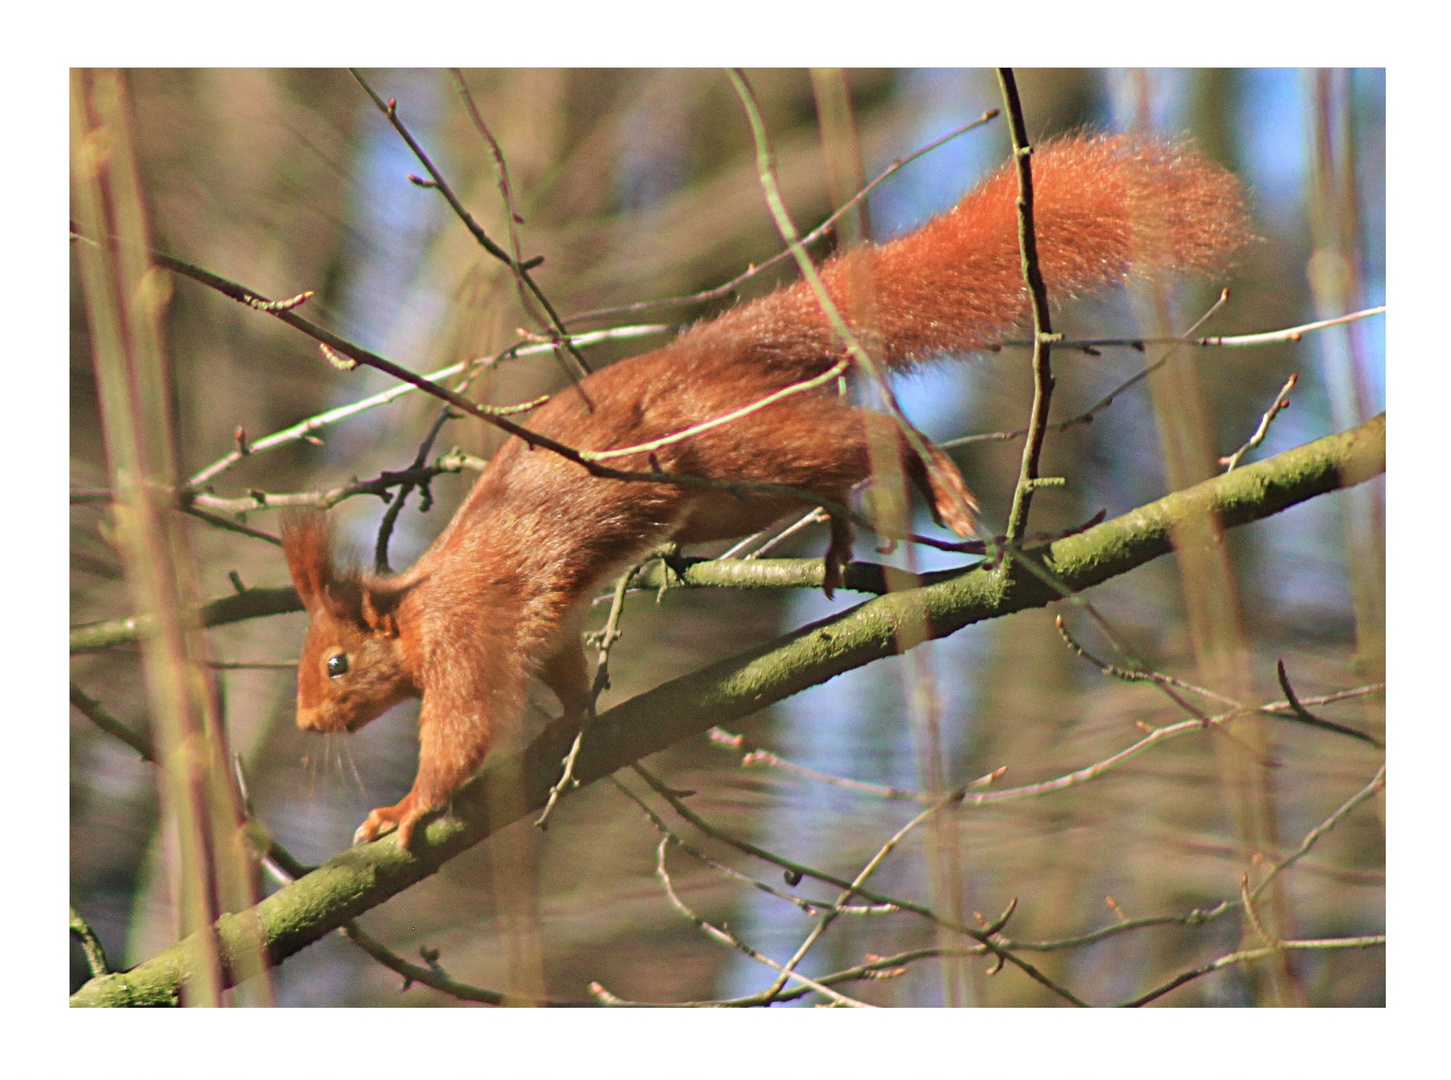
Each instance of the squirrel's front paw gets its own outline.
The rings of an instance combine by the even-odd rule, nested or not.
[[[370,842],[396,826],[396,821],[385,816],[392,808],[378,808],[370,812],[367,818],[355,831],[352,842],[356,845]]]
[[[395,806],[375,808],[354,833],[354,845],[370,842],[396,828],[398,846],[405,849],[409,847],[415,826],[428,812],[428,808],[418,806],[411,794]]]
[[[411,803],[406,799],[393,806],[376,808],[371,811],[366,819],[354,833],[353,841],[355,845],[370,842],[396,828],[398,829],[400,846],[406,847],[414,818],[410,819]]]

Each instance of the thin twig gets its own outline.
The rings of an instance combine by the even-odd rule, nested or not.
[[[1083,1007],[1087,1004],[1070,991],[1051,980],[1033,965],[1012,954],[991,939],[985,932],[940,916],[926,906],[880,893],[862,886],[853,887],[850,881],[792,861],[717,829],[688,807],[678,796],[637,762],[629,766],[638,775],[682,817],[703,832],[748,854],[779,866],[786,870],[846,889],[851,888],[858,895],[875,903],[890,904],[915,913],[937,924],[973,939],[1070,1003]]]
[[[746,405],[663,437],[648,442],[625,447],[598,451],[582,450],[582,455],[588,460],[599,461],[648,452],[681,442],[750,415],[782,400],[820,387],[834,381],[848,369],[851,357],[844,357],[818,375],[783,388]]]
[[[929,472],[938,468],[924,436],[906,418],[885,374],[843,317],[824,284],[817,269],[802,245],[796,228],[785,206],[776,178],[774,161],[765,127],[754,92],[742,69],[731,69],[729,75],[745,110],[757,151],[757,168],[764,196],[778,230],[833,330],[845,346],[848,356],[865,375],[889,416],[895,421],[903,439]],[[961,512],[970,520],[977,521],[976,509],[955,495]],[[952,484],[943,484],[941,490],[956,491]]]
[[[409,480],[401,485],[380,522],[375,544],[375,572],[380,574],[391,573],[388,557],[388,546],[397,519],[409,494],[416,487],[421,489],[424,500],[420,511],[427,511],[432,501],[427,480],[420,484]],[[412,471],[423,469],[433,445],[443,426],[454,415],[446,405],[440,412],[420,445],[411,467]]]
[[[99,939],[93,930],[75,908],[71,904],[69,925],[71,933],[75,934],[80,941],[90,973],[93,977],[109,974],[111,970],[103,948]]]
[[[1386,313],[1386,305],[1380,305],[1336,317],[1317,321],[1286,329],[1255,334],[1208,337],[1194,339],[1191,344],[1202,346],[1227,347],[1252,347],[1264,344],[1299,341],[1303,334]]]
[[[530,275],[527,267],[493,241],[463,205],[426,153],[413,137],[397,113],[396,100],[391,99],[385,103],[355,69],[349,68],[350,73],[405,142],[432,178],[432,187],[436,188],[478,243],[492,256],[505,264],[526,286],[548,315],[546,322],[550,325],[552,344],[564,347],[586,375],[592,370],[572,343],[553,306]],[[576,374],[566,366],[566,371],[579,387]]]
[[[1194,732],[1218,729],[1235,720],[1254,713],[1287,720],[1279,713],[1289,707],[1287,702],[1274,702],[1251,708],[1239,707],[1201,720],[1197,718],[1154,729],[1142,739],[1100,761],[1046,781],[998,791],[981,793],[963,792],[960,801],[967,806],[980,806],[1040,796],[1090,781],[1119,766],[1157,744]],[[1328,703],[1379,692],[1385,684],[1373,684],[1330,695],[1313,703]]]
[[[300,506],[326,510],[352,497],[371,495],[390,501],[392,488],[404,486],[424,486],[440,473],[459,471],[463,463],[441,463],[410,468],[394,472],[385,470],[376,477],[365,481],[355,479],[349,483],[326,491],[275,493],[252,489],[244,497],[230,498],[202,494],[191,496],[191,503],[222,512],[239,513]]]
[[[1339,733],[1368,743],[1378,749],[1385,749],[1384,742],[1354,728],[1321,718],[1308,712],[1297,697],[1289,681],[1283,660],[1279,659],[1277,663],[1277,677],[1293,715],[1286,719],[1294,719],[1307,725]]]
[[[1275,949],[1279,948],[1279,938],[1266,928],[1254,906],[1254,901],[1249,892],[1249,878],[1247,873],[1240,873],[1240,900],[1241,906],[1251,927],[1265,945]]]
[[[748,945],[725,927],[717,927],[697,914],[679,898],[675,891],[666,867],[665,853],[670,841],[668,836],[662,838],[657,849],[656,872],[672,905],[683,915],[709,936],[736,949],[751,958],[781,973],[783,978],[790,978],[816,991],[839,1005],[861,1008],[872,1007],[838,992],[806,976],[794,971],[789,971],[769,957]]]
[[[827,520],[827,516],[818,506],[802,516],[745,556],[744,560],[755,560],[777,547],[796,533],[814,523],[822,523]],[[729,557],[732,552],[727,552],[721,558]]]
[[[1057,433],[1078,425],[1091,423],[1095,415],[1111,406],[1118,396],[1166,365],[1171,354],[1166,354],[1158,360],[1148,365],[1120,384],[1082,413],[1072,418],[1047,426],[1046,432]],[[997,432],[959,437],[941,444],[949,449],[978,442],[1012,440],[1028,434],[1029,428],[1008,432]],[[1186,332],[1186,337],[1202,326],[1227,303],[1230,294],[1228,289],[1222,289],[1218,298],[1210,307]],[[1171,344],[1179,344],[1184,338],[1146,339]],[[1057,347],[1062,348],[1063,342],[1054,342]]]
[[[1026,440],[1006,530],[1006,544],[1012,547],[1026,527],[1033,491],[1039,481],[1038,470],[1054,385],[1050,359],[1053,335],[1047,290],[1039,265],[1034,215],[1034,196],[1031,166],[1031,148],[1014,75],[1010,68],[999,68],[998,74],[1008,116],[1019,190],[1017,201],[1019,243],[1023,276],[1031,296],[1033,341],[1032,366],[1034,389]]]
[[[562,763],[563,769],[560,777],[550,789],[545,806],[534,824],[541,829],[546,829],[549,817],[561,794],[578,786],[574,771],[585,733],[595,715],[598,697],[609,685],[608,665],[611,649],[621,635],[619,628],[625,596],[631,579],[639,567],[631,567],[619,576],[613,593],[611,606],[600,637],[596,671],[591,690],[587,712],[580,719],[580,726]]]
[[[1328,950],[1385,947],[1386,935],[1368,935],[1357,937],[1287,941],[1279,941],[1274,946],[1235,952],[1183,973],[1161,986],[1129,1001],[1120,1003],[1120,1007],[1140,1007],[1197,978],[1228,966],[1268,957],[1283,950]]]
[[[1314,845],[1360,804],[1371,798],[1386,786],[1386,767],[1382,765],[1370,782],[1306,835],[1301,844],[1296,850],[1275,864],[1267,875],[1250,894],[1251,899],[1257,899],[1273,879],[1309,852]]]
[[[1197,694],[1236,708],[1243,707],[1237,700],[1171,675],[1151,670],[1128,669],[1106,663],[1090,653],[1072,637],[1062,616],[1058,614],[1055,618],[1055,625],[1061,638],[1071,650],[1110,677],[1131,683],[1146,682],[1170,686]]]
[[[891,979],[905,974],[906,966],[920,959],[981,956],[986,951],[980,946],[969,948],[949,948],[929,947],[911,950],[888,957],[875,957],[862,964],[817,977],[815,982],[828,986],[854,981]],[[589,988],[602,1004],[618,1007],[659,1007],[738,1008],[768,1005],[793,1001],[814,992],[813,988],[804,986],[787,989],[773,995],[761,993],[736,998],[664,1003],[631,1001],[612,994],[597,982],[593,982]]]
[[[156,264],[197,281],[241,303],[270,315],[305,333],[334,353],[374,368],[452,404],[463,411],[517,436],[534,446],[547,449],[573,460],[579,460],[574,451],[545,436],[539,435],[512,421],[497,409],[478,405],[423,376],[419,375],[335,334],[289,310],[276,310],[266,305],[272,303],[255,291],[172,256],[153,251],[149,255]]]
[[[699,862],[723,875],[790,903],[808,915],[814,916],[824,911],[835,911],[841,914],[856,915],[892,913],[901,910],[892,904],[834,905],[828,902],[810,900],[784,891],[711,858],[673,831],[648,804],[612,775],[609,780],[621,793],[632,801],[650,820],[657,830],[681,850]]]
[[[178,508],[185,513],[218,528],[261,540],[280,548],[282,542],[279,538],[270,534],[207,512],[201,509],[193,503],[181,503]]]
[[[1275,417],[1289,405],[1288,397],[1290,392],[1298,382],[1298,373],[1291,373],[1269,408],[1262,416],[1256,429],[1248,441],[1232,454],[1218,459],[1218,463],[1225,466],[1225,471],[1229,472],[1236,468],[1247,453],[1262,444]]]
[[[856,792],[890,800],[935,803],[941,799],[942,795],[861,781],[822,772],[786,759],[770,751],[757,748],[746,752],[740,760],[741,767],[764,765]],[[744,744],[744,738],[717,727],[708,733],[713,744],[740,750]],[[969,783],[968,788],[988,786],[1007,772],[1004,766]]]
[[[559,1001],[534,998],[485,989],[453,979],[437,964],[438,953],[434,950],[420,948],[421,956],[429,966],[425,967],[413,963],[397,955],[361,928],[355,920],[350,920],[341,927],[339,932],[380,963],[401,975],[405,980],[401,990],[406,991],[411,983],[417,982],[461,1000],[500,1006],[511,1005],[524,1005],[554,1007],[594,1007],[599,1003],[592,1001]]]
[[[950,797],[939,799],[907,822],[883,844],[852,881],[850,885],[838,895],[834,908],[846,904],[886,858],[912,831],[955,801]],[[766,993],[778,993],[785,986],[787,978],[794,975],[794,970],[834,921],[838,913],[834,910],[823,913],[796,951],[781,969],[780,974]],[[1001,930],[999,925],[991,933]]]
[[[235,451],[212,463],[190,478],[183,487],[188,490],[197,489],[247,456],[296,442],[314,440],[314,432],[343,420],[388,403],[419,389],[415,384],[403,384],[351,403],[315,415],[249,444],[249,455]],[[476,357],[427,373],[426,379],[436,382],[464,373],[486,369],[502,361],[549,353],[553,351],[552,345],[518,343],[488,357]],[[572,341],[581,348],[608,341],[625,340],[669,332],[675,328],[665,324],[621,327],[572,335]],[[103,493],[81,493],[83,501],[99,501],[92,496],[103,495],[109,501],[109,492]]]
[[[1196,908],[1184,916],[1162,916],[1125,920],[1108,927],[1069,938],[1052,941],[1021,941],[1004,938],[1001,943],[1006,947],[1027,951],[1055,951],[1093,944],[1122,933],[1147,927],[1169,925],[1196,926],[1216,919],[1242,905],[1242,899],[1221,901],[1209,908]],[[1358,806],[1381,790],[1385,784],[1385,769],[1383,765],[1370,782],[1307,834],[1298,848],[1273,866],[1267,875],[1248,895],[1255,901],[1273,879],[1309,852],[1319,840]]]
[[[718,286],[688,295],[641,302],[623,306],[583,312],[572,315],[565,321],[569,324],[630,315],[655,308],[698,303],[730,295],[742,284],[778,263],[792,257],[792,250],[788,247],[762,263],[753,265],[736,277]],[[827,234],[838,220],[896,172],[946,143],[991,121],[999,115],[999,109],[988,109],[977,119],[952,131],[903,158],[896,160],[813,230],[802,237],[799,243],[806,248]]]
[[[1217,728],[1244,716],[1256,713],[1281,719],[1292,719],[1281,714],[1290,708],[1288,702],[1272,702],[1252,708],[1238,706],[1227,712],[1206,717],[1204,721],[1193,719],[1155,729],[1131,745],[1096,762],[1048,780],[996,791],[974,792],[972,788],[983,784],[985,777],[955,789],[945,797],[951,802],[974,807],[1043,796],[1049,793],[1080,785],[1101,776],[1158,744],[1194,732]],[[1376,683],[1328,695],[1309,701],[1313,705],[1328,704],[1380,692],[1384,687],[1384,683]]]
[[[1250,334],[1200,337],[1194,338],[1154,337],[1082,339],[1065,339],[1054,344],[1056,348],[1082,351],[1093,354],[1100,348],[1129,348],[1142,352],[1150,345],[1186,345],[1198,347],[1254,347],[1269,344],[1300,341],[1305,334],[1386,313],[1386,305],[1380,305],[1336,317],[1272,331]],[[1029,346],[1030,342],[1009,340],[997,348],[1012,346]]]
[[[139,754],[142,760],[155,763],[157,759],[149,739],[143,735],[136,733],[109,713],[99,702],[85,694],[74,682],[70,684],[70,700],[72,705],[98,727],[124,742]]]
[[[543,262],[543,255],[528,261],[522,261],[518,227],[524,220],[516,211],[505,157],[502,149],[485,122],[459,69],[451,68],[451,72],[472,122],[489,147],[494,161],[505,214],[510,246],[510,265],[521,307],[539,324],[546,325],[548,338],[562,367],[589,408],[593,409],[593,403],[573,371],[564,363],[562,349],[567,349],[587,375],[590,369],[579,352],[569,345],[569,337],[559,316],[529,276],[528,271]],[[541,314],[535,302],[536,297],[546,310]]]

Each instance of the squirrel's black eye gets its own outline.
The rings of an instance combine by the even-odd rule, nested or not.
[[[346,654],[339,653],[328,658],[326,665],[329,677],[336,678],[347,673],[349,669],[349,662]]]

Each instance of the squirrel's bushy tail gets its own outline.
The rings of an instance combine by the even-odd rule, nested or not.
[[[1035,150],[1032,161],[1037,249],[1050,300],[1060,301],[1124,283],[1132,276],[1151,277],[1172,273],[1208,274],[1220,269],[1250,235],[1239,182],[1232,174],[1186,145],[1129,136],[1063,138]],[[973,190],[951,211],[899,241],[848,256],[829,268],[829,288],[862,271],[853,264],[861,259],[871,285],[888,363],[903,364],[936,351],[970,349],[991,345],[1030,317],[1029,299],[1021,268],[1016,201],[1019,183],[1010,163]]]
[[[1032,160],[1037,248],[1050,299],[1057,302],[1124,283],[1130,278],[1183,273],[1205,275],[1224,269],[1231,255],[1252,236],[1238,178],[1185,143],[1130,135],[1078,136],[1048,142],[1035,149]],[[881,355],[891,367],[905,367],[938,353],[994,346],[1029,319],[1030,306],[1019,254],[1016,174],[1011,162],[994,173],[953,208],[915,232],[885,245],[863,247],[824,264],[821,275],[836,302],[859,329],[878,341]],[[717,319],[718,330],[754,341],[752,360],[806,374],[822,364],[823,354],[840,355],[812,291],[802,282]],[[696,330],[711,334],[712,323]]]

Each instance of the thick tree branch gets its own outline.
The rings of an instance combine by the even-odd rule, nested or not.
[[[1049,546],[1038,556],[1046,575],[974,569],[920,588],[891,593],[647,692],[608,711],[588,731],[574,773],[584,785],[713,725],[737,720],[808,687],[895,652],[898,626],[908,619],[939,637],[976,622],[1047,604],[1062,597],[1046,578],[1072,593],[1101,583],[1171,551],[1171,531],[1183,520],[1213,513],[1225,528],[1253,522],[1326,492],[1359,484],[1384,471],[1384,419],[1384,414],[1355,428],[1209,480]],[[413,851],[401,851],[391,837],[347,851],[241,914],[224,916],[216,925],[225,960],[243,955],[259,939],[273,965],[440,868],[447,861],[512,821],[542,807],[577,725],[556,721],[519,756],[491,758],[479,779],[455,800],[454,814],[417,831]],[[188,939],[128,972],[94,977],[71,998],[74,1005],[175,1005],[193,963],[194,943]]]

